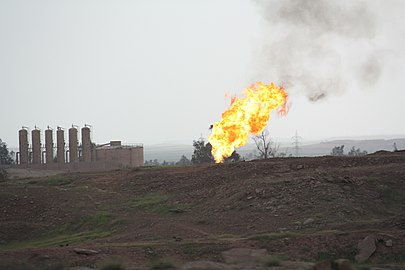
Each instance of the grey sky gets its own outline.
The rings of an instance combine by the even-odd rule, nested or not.
[[[190,143],[202,135],[208,137],[208,126],[218,120],[230,102],[224,98],[224,93],[239,94],[246,87],[257,80],[280,83],[283,79],[277,72],[280,62],[271,63],[268,52],[277,41],[283,40],[284,31],[274,22],[266,18],[269,6],[263,5],[263,1],[236,0],[222,1],[99,1],[10,1],[0,0],[0,137],[11,146],[18,146],[18,130],[23,125],[32,128],[36,125],[41,128],[61,126],[68,128],[72,124],[82,126],[86,123],[93,125],[93,139],[98,143],[119,139],[129,143],[143,142],[148,144],[169,142]],[[376,17],[376,35],[355,44],[343,41],[327,43],[343,56],[344,68],[340,69],[340,78],[348,81],[344,88],[316,102],[309,101],[307,92],[296,85],[291,88],[291,108],[288,116],[281,118],[273,115],[269,124],[269,130],[274,138],[291,138],[297,129],[301,136],[307,139],[341,136],[363,136],[387,134],[405,134],[405,127],[402,119],[405,114],[404,68],[405,26],[403,12],[405,5],[403,1],[366,1],[367,5]],[[367,50],[382,67],[378,81],[374,84],[357,83],[355,72],[350,68],[351,63],[363,62],[361,53]],[[307,63],[304,56],[298,60]],[[313,72],[323,72],[318,67]],[[277,5],[281,1],[271,1]],[[289,57],[289,63],[295,60]]]

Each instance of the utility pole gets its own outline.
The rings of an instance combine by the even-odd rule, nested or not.
[[[295,156],[299,157],[299,148],[301,147],[299,147],[301,143],[300,140],[302,140],[302,137],[299,136],[297,131],[296,130],[295,136],[292,137],[293,143],[292,143],[294,146],[295,152]]]

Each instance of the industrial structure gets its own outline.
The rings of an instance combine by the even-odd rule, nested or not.
[[[49,127],[45,130],[45,143],[43,148],[41,141],[41,130],[35,126],[31,133],[31,144],[29,144],[28,137],[28,128],[23,126],[19,133],[19,151],[16,156],[17,164],[22,167],[75,171],[85,171],[114,169],[124,167],[136,167],[144,165],[144,152],[142,144],[135,144],[125,145],[118,141],[112,141],[108,143],[97,145],[91,141],[91,125],[86,125],[81,128],[81,143],[79,143],[78,136],[78,127],[73,125],[68,130],[68,147],[65,143],[65,130],[58,126],[56,132],[56,149],[54,146],[54,130]]]

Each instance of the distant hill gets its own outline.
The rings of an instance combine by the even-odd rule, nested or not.
[[[394,149],[393,145],[396,143],[398,149],[405,149],[405,138],[399,138],[397,139],[392,139],[386,140],[382,139],[368,140],[340,140],[324,141],[316,144],[304,145],[301,148],[301,155],[306,156],[315,156],[326,155],[330,154],[332,147],[344,145],[344,150],[346,154],[352,147],[359,148],[368,152],[368,153],[372,153],[380,150],[393,151]]]
[[[329,155],[333,147],[344,145],[345,153],[349,152],[351,147],[359,148],[368,152],[369,154],[380,150],[393,151],[393,146],[395,142],[398,149],[405,149],[405,138],[398,138],[396,139],[381,139],[359,140],[350,140],[342,139],[323,141],[313,143],[309,143],[300,145],[299,154],[301,156],[320,156]],[[184,155],[191,159],[193,151],[193,146],[184,144],[159,144],[157,145],[145,145],[145,160],[151,160],[158,159],[159,162],[168,161],[166,162],[178,161],[182,155]],[[293,146],[290,142],[281,142],[280,145],[279,152],[283,152],[287,154],[287,156],[295,153]],[[249,154],[254,152],[256,148],[254,144],[249,144],[243,147],[242,147],[237,150],[242,156],[246,156]]]

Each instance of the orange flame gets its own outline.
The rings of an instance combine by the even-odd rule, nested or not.
[[[283,87],[277,87],[273,82],[268,85],[259,82],[255,85],[252,85],[248,88],[244,90],[245,97],[241,98],[232,98],[230,107],[222,114],[222,119],[214,124],[212,128],[212,132],[208,140],[212,146],[212,155],[217,163],[223,162],[224,158],[231,156],[235,149],[244,145],[248,142],[249,133],[258,134],[265,128],[270,118],[270,112],[276,108],[281,107],[278,111],[281,116],[287,114],[288,110],[286,105],[288,94]]]

